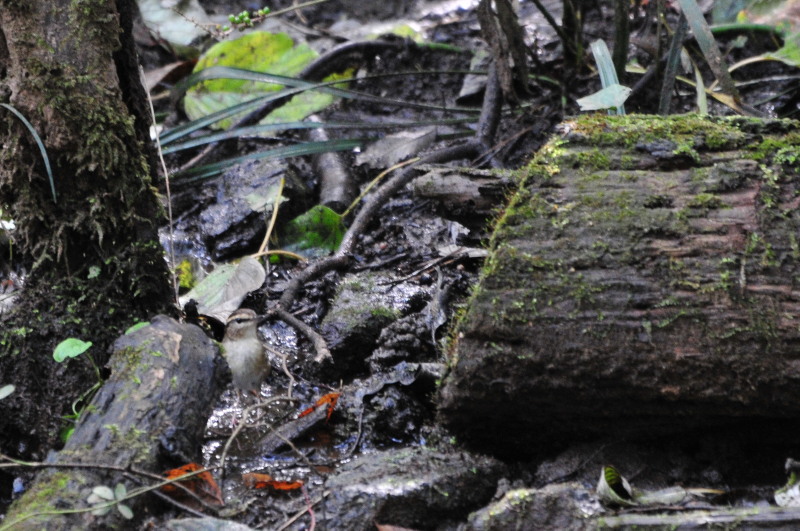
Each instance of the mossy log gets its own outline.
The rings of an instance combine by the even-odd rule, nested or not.
[[[751,420],[781,426],[773,420],[800,418],[800,213],[800,134],[797,122],[729,118],[609,116],[594,115],[563,123],[560,133],[536,155],[515,196],[499,218],[481,279],[453,334],[450,373],[439,395],[441,419],[466,441],[485,451],[518,457],[566,440],[607,435],[649,435]]]
[[[12,506],[3,523],[13,525],[13,529],[91,529],[121,527],[125,521],[116,509],[103,516],[93,516],[90,511],[75,512],[89,507],[87,499],[95,486],[124,484],[129,492],[140,486],[155,484],[154,480],[121,470],[128,469],[144,470],[159,475],[166,469],[181,465],[198,456],[198,445],[219,388],[217,348],[197,326],[179,323],[167,317],[159,316],[148,326],[121,337],[116,342],[109,363],[112,373],[86,409],[74,432],[60,452],[51,454],[46,463],[58,468],[44,468],[26,494]],[[138,520],[147,515],[149,505],[154,499],[152,493],[125,500]],[[111,466],[120,470],[102,469]]]

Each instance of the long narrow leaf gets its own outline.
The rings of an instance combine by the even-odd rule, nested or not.
[[[591,43],[590,47],[599,71],[601,82],[603,89],[607,89],[615,85],[619,85],[618,77],[614,65],[611,55],[607,46],[604,41],[598,39]],[[620,104],[616,109],[616,114],[625,115],[624,105]],[[615,113],[609,108],[608,113],[611,114]]]
[[[700,70],[696,64],[692,61],[696,85],[696,99],[699,115],[708,115],[708,102],[706,94],[706,90]]]
[[[424,104],[389,98],[385,98],[350,90],[337,88],[333,86],[356,80],[357,79],[341,79],[328,82],[316,83],[276,74],[258,72],[232,67],[214,66],[191,75],[180,84],[179,92],[184,91],[190,86],[202,81],[225,78],[284,85],[292,87],[313,90],[317,90],[345,98],[353,99],[382,104],[389,104],[412,108],[431,110],[445,110],[451,112],[458,112],[479,114],[480,110],[475,108],[453,107],[444,107],[437,105]]]
[[[680,65],[681,53],[684,38],[688,30],[688,24],[685,16],[681,14],[670,45],[668,56],[664,71],[659,103],[659,114],[664,115],[669,114],[670,104],[676,76]]]
[[[46,149],[39,135],[31,123],[14,107],[8,104],[2,103],[1,106],[7,109],[15,115],[26,127],[32,135],[40,151],[49,180],[53,200],[57,205],[57,196],[54,181],[54,179]]]
[[[460,119],[438,120],[425,120],[409,122],[366,123],[360,122],[317,122],[305,121],[275,124],[262,124],[234,129],[206,135],[183,142],[171,145],[163,149],[163,153],[166,154],[232,138],[237,138],[247,136],[255,136],[264,133],[278,130],[325,129],[387,130],[434,125],[456,125],[475,122],[475,118],[462,118]]]
[[[272,93],[265,95],[256,97],[252,99],[212,113],[204,117],[176,127],[164,133],[160,138],[161,145],[164,146],[223,119],[258,107],[272,100],[279,99],[287,96],[286,93]]]
[[[678,0],[681,9],[709,66],[718,80],[723,90],[731,96],[737,96],[738,92],[728,70],[718,46],[700,8],[695,0]]]
[[[185,182],[189,182],[217,175],[232,165],[251,160],[278,158],[285,158],[327,152],[348,150],[364,145],[365,139],[341,139],[322,142],[309,142],[296,145],[255,152],[240,156],[227,159],[214,163],[193,168],[174,174],[171,178],[190,178]]]
[[[709,66],[717,79],[723,91],[731,102],[730,106],[739,112],[753,116],[764,116],[761,112],[743,103],[730,73],[712,33],[698,5],[696,0],[678,0],[681,9]]]
[[[319,83],[313,83],[301,80],[229,67],[214,67],[192,74],[177,85],[174,98],[179,99],[188,88],[197,83],[213,79],[228,78],[248,80],[256,80],[272,84],[285,81],[288,86],[296,83],[297,87],[256,97],[248,102],[243,102],[174,128],[164,133],[160,138],[161,144],[165,146],[216,122],[275,100],[283,99],[307,90],[319,89],[344,82],[354,81],[351,79],[337,80]],[[347,91],[353,99],[365,99],[361,96],[368,97],[368,101],[415,107],[421,105],[387,98],[383,98],[352,91]],[[361,82],[366,79],[410,75],[452,73],[471,73],[468,71],[424,71],[420,72],[397,72],[373,75],[360,78]],[[458,107],[426,106],[426,108],[448,112],[457,112],[479,114],[480,109]]]

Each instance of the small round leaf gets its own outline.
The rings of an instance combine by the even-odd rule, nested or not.
[[[126,519],[132,519],[134,515],[134,514],[132,510],[129,506],[121,503],[117,505],[118,510],[122,516]]]
[[[92,488],[92,493],[103,499],[111,501],[115,499],[114,493],[110,487],[103,485],[99,485]]]
[[[83,353],[92,346],[92,342],[86,342],[76,338],[68,338],[57,345],[53,353],[53,358],[60,363],[67,359],[76,357]]]
[[[0,386],[0,400],[4,399],[5,398],[14,392],[15,388],[15,386],[11,384],[6,384],[8,385]]]
[[[150,323],[147,321],[142,321],[144,322],[140,322],[136,323],[128,328],[124,333],[126,335],[130,334],[136,331],[149,325]]]

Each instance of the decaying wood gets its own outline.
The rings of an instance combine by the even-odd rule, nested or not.
[[[157,316],[150,325],[117,339],[109,364],[112,374],[95,396],[63,450],[50,456],[47,461],[60,467],[43,471],[26,494],[12,507],[4,520],[6,524],[31,516],[15,525],[13,529],[93,529],[119,526],[125,521],[116,509],[101,517],[92,516],[90,512],[69,513],[89,506],[86,501],[95,486],[125,484],[129,492],[138,485],[120,472],[83,467],[92,464],[107,465],[148,471],[157,474],[197,457],[198,445],[217,393],[217,348],[197,326],[179,323],[167,317]],[[133,509],[135,517],[142,518],[153,498],[146,494],[124,502]],[[80,464],[80,468],[69,468],[69,464]]]
[[[602,529],[612,528],[636,529],[640,528],[655,529],[693,529],[726,528],[730,526],[737,529],[761,529],[765,528],[774,529],[796,529],[800,522],[800,508],[764,507],[751,507],[701,511],[692,511],[667,514],[624,514],[617,516],[604,517],[595,519],[597,526]]]
[[[797,319],[800,308],[800,218],[797,214],[799,181],[796,168],[771,161],[782,141],[792,146],[795,122],[721,119],[589,116],[562,125],[562,135],[548,143],[530,167],[530,174],[500,218],[482,280],[454,337],[452,370],[441,393],[442,419],[468,442],[494,452],[529,452],[558,441],[602,435],[641,435],[736,423],[800,418],[800,330]]]

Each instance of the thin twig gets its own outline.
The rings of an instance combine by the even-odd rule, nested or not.
[[[329,495],[331,491],[330,490],[323,492],[323,494],[311,503],[307,504],[306,508],[300,511],[290,518],[283,523],[280,527],[276,528],[276,531],[282,531],[286,529],[299,519],[301,517],[309,511],[310,507],[316,506],[318,504],[325,498]]]
[[[319,363],[328,358],[332,359],[332,356],[323,337],[310,326],[287,311],[279,307],[272,310],[276,316],[306,336],[313,344],[317,354],[315,361]]]
[[[263,408],[275,402],[288,401],[297,402],[297,399],[282,396],[277,397],[273,397],[254,405],[243,409],[242,414],[242,420],[236,427],[226,442],[223,448],[218,465],[221,470],[221,483],[225,473],[225,469],[224,467],[228,452],[233,442],[238,435],[244,428],[249,426],[247,419],[250,413],[255,410]]]
[[[385,203],[397,192],[417,176],[416,168],[420,165],[441,163],[462,158],[472,158],[479,155],[493,144],[499,122],[499,116],[502,105],[502,92],[499,88],[499,81],[496,68],[490,66],[486,91],[477,130],[478,134],[477,138],[468,143],[440,150],[422,157],[415,163],[405,167],[380,186],[361,208],[343,238],[338,250],[331,256],[311,265],[296,276],[287,284],[277,304],[270,312],[297,329],[312,341],[317,352],[316,362],[332,356],[323,337],[289,312],[303,285],[323,275],[332,270],[344,268],[350,264],[357,240],[363,235],[369,223]]]
[[[258,252],[256,256],[260,256],[266,253],[268,249],[269,240],[272,234],[277,217],[278,209],[285,183],[285,178],[281,177],[279,186],[273,206],[270,221],[267,227],[266,233]]]
[[[167,201],[168,229],[169,237],[170,269],[175,304],[179,306],[179,288],[176,270],[177,265],[175,261],[174,246],[173,217],[169,173],[163,155],[160,139],[157,129],[157,124],[152,99],[150,95],[150,91],[146,89],[153,127],[155,131],[155,138],[157,151],[165,180],[165,189]],[[139,64],[139,70],[142,87],[146,86],[144,79],[144,69]]]

